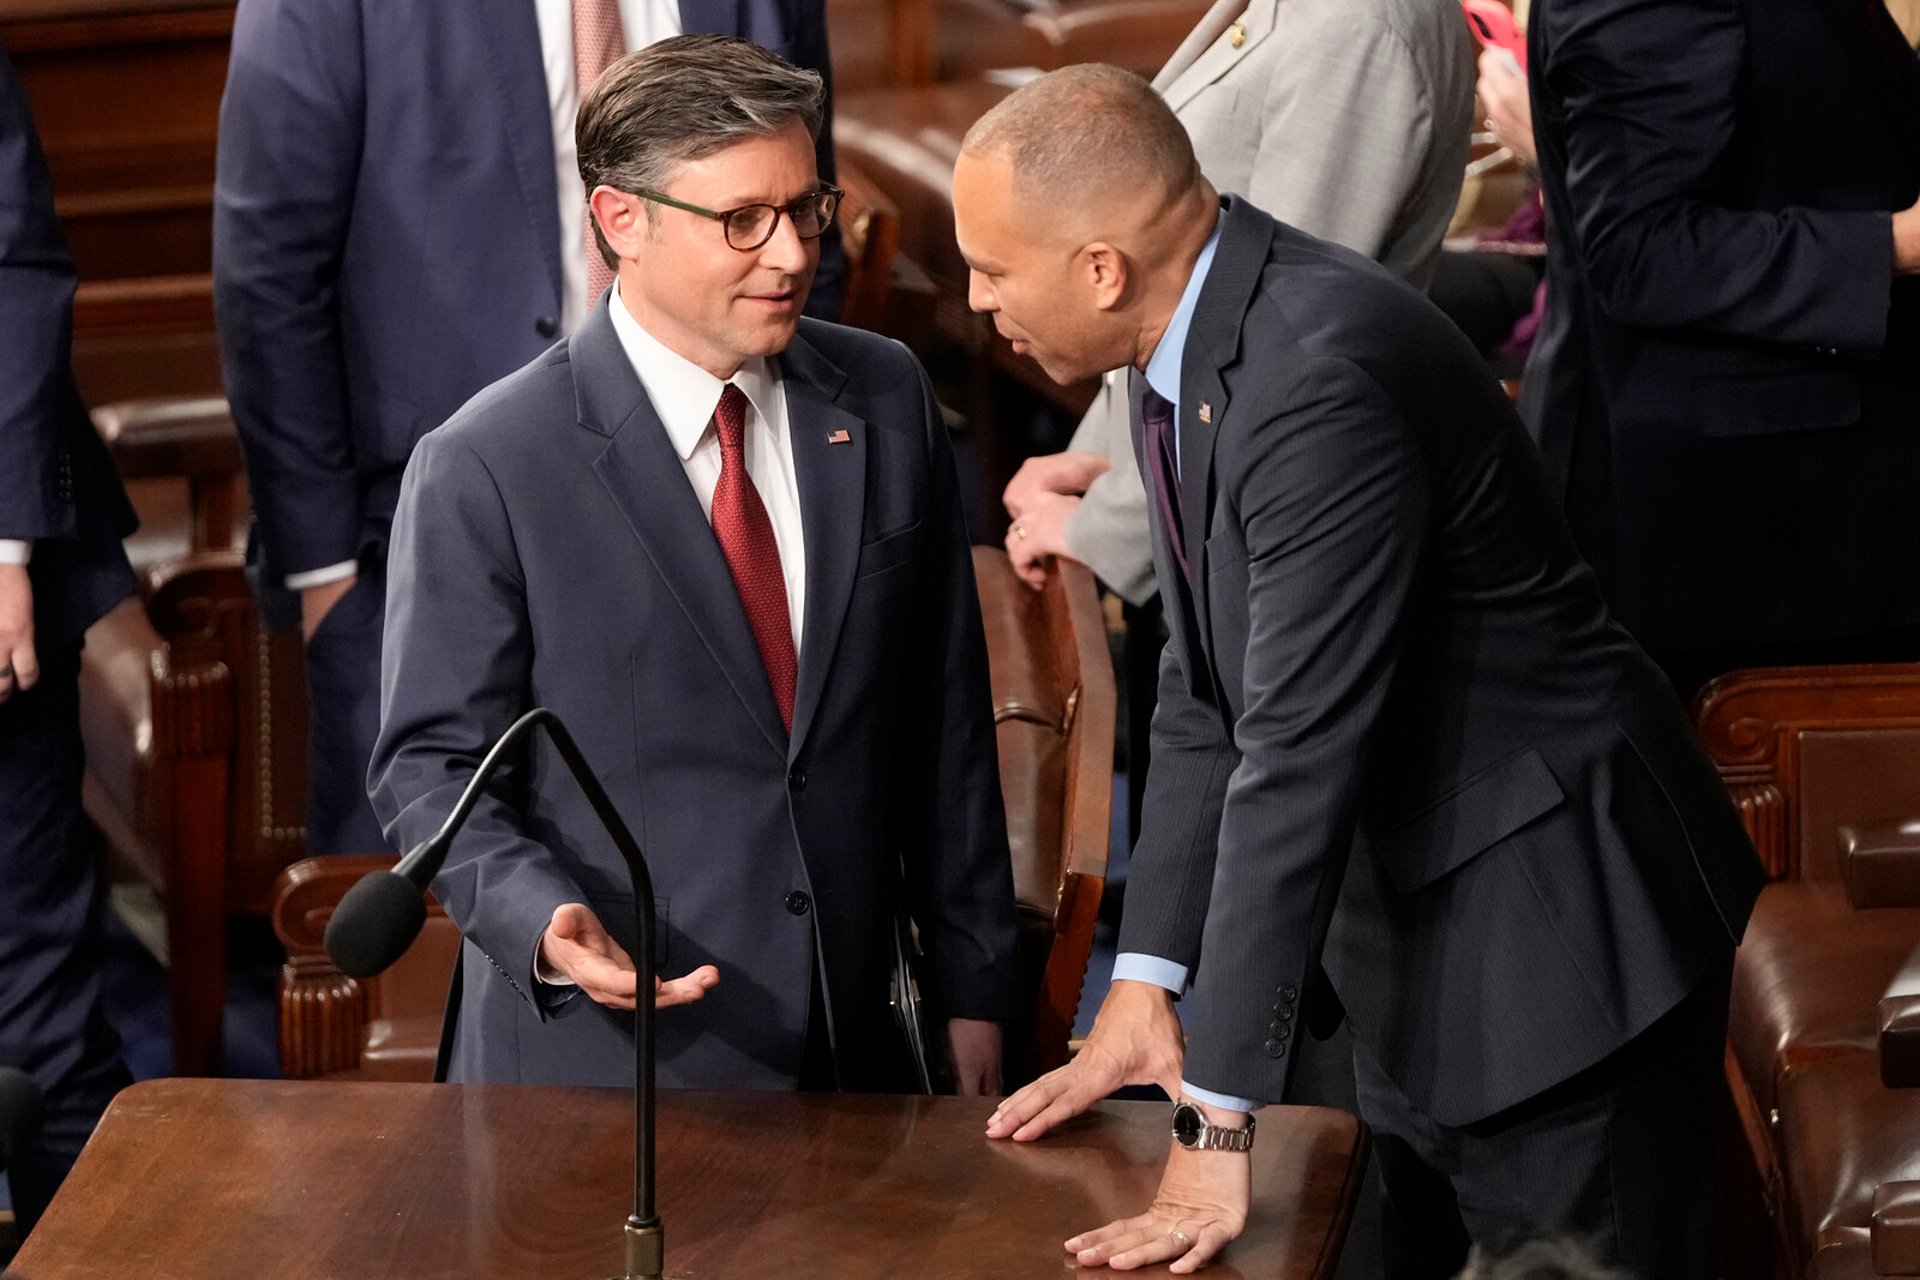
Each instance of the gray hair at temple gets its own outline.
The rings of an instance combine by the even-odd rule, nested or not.
[[[704,158],[744,140],[776,134],[798,119],[817,141],[824,118],[825,89],[819,73],[798,68],[755,44],[735,37],[703,34],[669,38],[625,56],[606,69],[580,104],[575,129],[579,171],[588,193],[603,184],[622,191],[660,190],[681,164]],[[609,268],[618,261],[595,222],[594,237]],[[649,220],[658,212],[648,204]]]
[[[1023,203],[1040,202],[1044,207],[1074,209],[1118,195],[1156,191],[1169,200],[1191,191],[1202,179],[1188,134],[1162,98],[1139,76],[1107,64],[1081,64],[1059,69],[1026,84],[980,118],[964,136],[961,151],[976,156],[1003,155],[1012,165],[1015,197]]]

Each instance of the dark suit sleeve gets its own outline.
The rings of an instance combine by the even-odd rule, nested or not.
[[[225,388],[246,450],[252,499],[271,578],[355,559],[361,535],[361,500],[353,462],[337,282],[361,155],[363,118],[362,39],[355,0],[241,0],[236,11],[228,79],[221,111],[215,193],[213,266]]]
[[[1893,270],[1891,211],[1733,208],[1717,179],[1739,141],[1739,95],[1752,70],[1746,63],[1745,7],[1737,0],[1583,0],[1548,6],[1534,67],[1536,128],[1552,129],[1556,113],[1564,122],[1565,184],[1590,288],[1611,318],[1628,325],[1694,330],[1718,336],[1876,353],[1884,341]]]
[[[968,539],[960,507],[955,467],[946,430],[923,369],[899,346],[921,389],[933,501],[927,514],[922,560],[915,570],[919,604],[909,629],[885,643],[903,645],[910,675],[921,691],[903,711],[908,744],[895,797],[909,905],[934,977],[940,1008],[947,1016],[1001,1021],[1013,1014],[1014,891],[998,769],[985,643]]]
[[[438,431],[423,438],[407,466],[390,545],[382,672],[382,717],[370,772],[370,796],[387,834],[396,848],[408,849],[438,830],[492,743],[530,706],[531,630],[526,614],[524,581],[508,516],[491,474],[470,448]],[[506,798],[524,786],[519,765],[509,765],[475,807],[432,889],[464,935],[498,965],[525,999],[533,991],[532,968],[536,945],[557,906],[587,898],[549,851],[523,834],[517,811]]]
[[[824,0],[791,0],[794,6],[789,19],[793,36],[792,59],[797,66],[817,72],[822,78],[826,93],[821,129],[816,145],[818,174],[825,181],[834,183],[838,172],[832,130],[834,99],[828,29]],[[822,237],[820,264],[806,308],[807,315],[832,322],[839,321],[845,285],[846,257],[838,223]]]
[[[1241,758],[1227,783],[1194,991],[1185,1079],[1202,1088],[1244,1097],[1277,1100],[1284,1095],[1288,1054],[1271,1051],[1269,1025],[1297,1003],[1318,960],[1357,825],[1359,797],[1391,682],[1428,514],[1427,488],[1413,441],[1392,401],[1365,374],[1346,362],[1319,360],[1306,367],[1280,413],[1244,436],[1244,453],[1217,459],[1222,498],[1243,532],[1247,557],[1247,624],[1244,657],[1245,706],[1233,730]]]
[[[73,537],[76,531],[74,504],[61,498],[57,481],[58,457],[66,411],[74,268],[56,221],[50,183],[25,96],[4,53],[0,53],[0,538],[32,540]]]

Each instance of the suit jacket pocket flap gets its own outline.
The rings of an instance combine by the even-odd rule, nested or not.
[[[1407,895],[1431,883],[1563,802],[1564,792],[1538,752],[1530,747],[1482,770],[1432,805],[1372,841],[1374,854],[1397,891]]]

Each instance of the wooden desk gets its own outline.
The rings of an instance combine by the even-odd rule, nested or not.
[[[114,1103],[54,1203],[13,1264],[18,1280],[139,1276],[143,1279],[529,1277],[591,1280],[619,1273],[622,1223],[631,1206],[631,1105],[622,1090],[174,1079],[135,1085]],[[989,1143],[981,1133],[989,1107],[975,1100],[881,1096],[661,1093],[658,1203],[666,1224],[667,1274],[690,1280],[1053,1277],[1072,1270],[1060,1242],[1069,1234],[1145,1208],[1164,1157],[1169,1109],[1162,1103],[1106,1103],[1042,1144]],[[1276,1107],[1262,1113],[1255,1154],[1257,1199],[1250,1231],[1207,1276],[1313,1277],[1344,1231],[1365,1139],[1356,1119],[1340,1111]]]

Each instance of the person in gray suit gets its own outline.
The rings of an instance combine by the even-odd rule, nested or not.
[[[1525,430],[1470,343],[1431,304],[1375,263],[1290,228],[1203,179],[1179,121],[1137,77],[1097,65],[1053,73],[1012,95],[973,127],[954,172],[957,238],[973,271],[972,304],[1058,381],[1129,365],[1135,449],[1152,480],[1154,549],[1171,621],[1154,727],[1155,754],[1111,989],[1079,1058],[1008,1099],[988,1123],[991,1137],[1033,1138],[1123,1083],[1156,1082],[1182,1098],[1161,1193],[1146,1213],[1067,1240],[1080,1264],[1201,1266],[1245,1228],[1254,1106],[1289,1098],[1299,1042],[1345,1016],[1354,1034],[1360,1110],[1377,1137],[1389,1275],[1451,1276],[1474,1243],[1533,1228],[1576,1232],[1644,1277],[1710,1275],[1715,1118],[1732,954],[1764,877],[1737,815],[1663,676],[1610,617],[1557,509]],[[1133,143],[1119,159],[1095,140],[1125,134]]]
[[[905,1082],[904,1048],[887,1003],[896,920],[910,913],[926,956],[928,994],[945,1016],[960,1091],[998,1090],[1001,1028],[1013,1002],[1014,903],[978,605],[947,438],[924,372],[899,343],[800,316],[839,193],[818,178],[813,140],[822,123],[821,78],[731,36],[670,38],[612,65],[581,107],[579,157],[598,239],[618,279],[573,337],[480,394],[419,445],[407,467],[395,518],[372,800],[392,840],[406,848],[440,826],[489,744],[524,710],[544,705],[564,719],[645,849],[653,872],[666,981],[655,1003],[684,1004],[659,1024],[659,1079],[671,1087],[891,1089]],[[450,1077],[470,1081],[613,1084],[631,1079],[632,900],[624,867],[553,751],[541,744],[479,804],[432,889],[464,934],[443,1054]]]
[[[1367,254],[1422,289],[1432,276],[1460,192],[1472,123],[1475,80],[1471,42],[1456,0],[1217,0],[1152,82],[1187,130],[1203,172],[1219,191],[1239,193],[1289,225]],[[1130,452],[1124,376],[1109,375],[1064,452],[1028,459],[1009,484],[1003,498],[1011,519],[1006,548],[1027,581],[1040,586],[1053,556],[1064,555],[1086,564],[1131,605],[1144,606],[1156,593],[1143,484]]]

